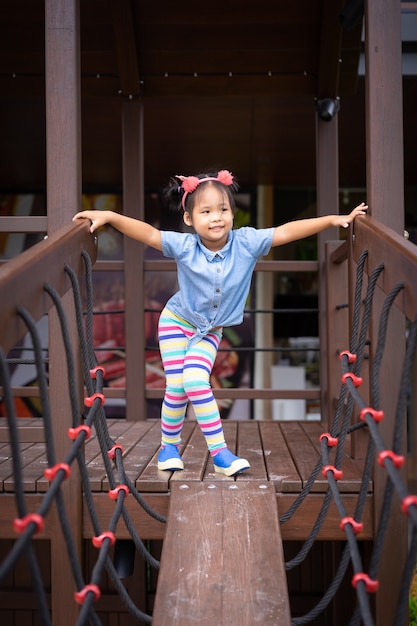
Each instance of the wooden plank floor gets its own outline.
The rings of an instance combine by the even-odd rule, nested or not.
[[[160,425],[158,420],[142,422],[128,422],[124,420],[108,420],[111,439],[123,446],[126,473],[150,506],[163,515],[167,515],[170,495],[174,485],[178,483],[232,483],[265,481],[272,484],[276,492],[280,514],[284,514],[306,483],[319,457],[319,437],[324,429],[319,422],[232,421],[224,420],[223,424],[227,442],[231,450],[248,459],[251,465],[250,470],[235,478],[230,478],[214,473],[213,463],[199,428],[195,421],[187,420],[184,425],[181,452],[186,469],[174,473],[157,469],[157,457],[160,441]],[[50,485],[43,474],[47,465],[41,427],[43,421],[21,419],[21,459],[25,492],[34,498],[33,508]],[[97,438],[94,433],[85,445],[85,457],[95,502],[104,528],[113,511],[115,505],[107,496],[109,481],[104,468]],[[303,539],[310,532],[312,519],[317,515],[327,489],[327,482],[320,472],[310,493],[294,517],[282,526],[283,539]],[[348,514],[353,515],[362,475],[363,463],[352,459],[347,451],[342,464],[343,478],[338,483]],[[0,420],[0,498],[11,499],[15,488],[6,421]],[[149,518],[131,498],[127,505],[133,520],[143,528],[147,539],[164,538],[165,525]],[[319,534],[320,539],[346,539],[339,527],[337,510],[331,505],[328,517]],[[360,538],[372,538],[372,483],[370,486],[363,519],[365,528]],[[3,505],[0,509],[0,536],[4,536],[5,514]],[[86,537],[92,537],[92,528],[85,514],[84,533]],[[119,536],[123,537],[127,532],[122,522]]]
[[[247,481],[214,483],[202,482],[177,482],[171,486],[170,514],[162,554],[152,621],[153,626],[184,626],[198,624],[237,624],[248,626],[256,624],[290,626],[290,611],[285,568],[275,491],[271,482]]]

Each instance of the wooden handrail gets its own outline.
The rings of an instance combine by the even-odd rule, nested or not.
[[[80,276],[86,272],[80,253],[82,249],[86,250],[94,261],[96,257],[96,245],[95,238],[90,234],[87,224],[82,223],[77,225],[71,224],[62,228],[53,235],[40,242],[0,267],[0,324],[3,350],[6,352],[14,346],[27,331],[25,325],[16,314],[16,306],[23,306],[38,321],[52,306],[51,298],[44,292],[44,286],[46,282],[58,292],[61,296],[66,293],[71,286],[69,278],[65,272],[64,265],[68,265]]]
[[[48,220],[46,216],[0,216],[0,232],[13,233],[43,233],[47,232],[48,226]]]
[[[396,298],[395,303],[408,319],[414,319],[417,314],[417,246],[412,243],[385,225],[370,216],[356,218],[354,226],[354,235],[351,242],[353,258],[357,261],[364,250],[368,250],[368,258],[365,269],[368,276],[378,264],[383,263],[384,269],[379,280],[378,285],[386,295],[394,286],[401,282],[405,285],[401,295]]]

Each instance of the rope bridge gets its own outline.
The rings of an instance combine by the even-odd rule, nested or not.
[[[89,255],[83,251],[86,281],[87,306],[84,314],[80,287],[76,273],[67,265],[65,270],[72,284],[86,393],[84,401],[85,414],[80,417],[80,398],[76,383],[74,359],[65,313],[58,293],[50,284],[44,284],[44,290],[56,308],[62,333],[68,377],[61,387],[68,386],[72,413],[72,426],[68,431],[68,453],[64,459],[57,459],[53,442],[53,421],[48,394],[47,367],[35,320],[25,308],[19,306],[16,313],[24,323],[32,339],[38,377],[45,436],[47,466],[44,474],[50,485],[35,513],[29,513],[24,493],[23,474],[20,458],[20,432],[12,394],[7,356],[0,349],[0,377],[9,428],[15,487],[17,516],[12,525],[18,538],[0,566],[0,585],[22,555],[26,557],[37,599],[40,623],[47,625],[52,623],[40,567],[35,554],[32,540],[43,528],[47,514],[55,504],[66,545],[76,590],[73,600],[81,606],[76,624],[101,624],[94,604],[101,594],[100,585],[106,570],[128,611],[142,624],[151,624],[152,617],[144,613],[130,598],[109,555],[110,549],[117,540],[117,527],[120,520],[124,521],[135,547],[149,566],[158,570],[160,564],[149,552],[134,526],[126,506],[126,498],[131,498],[151,516],[161,522],[167,521],[147,504],[125,471],[123,448],[110,437],[105,413],[103,389],[104,369],[97,365],[93,345],[93,309],[92,264]],[[312,548],[332,502],[336,504],[340,518],[340,524],[346,535],[346,545],[334,579],[315,607],[302,617],[295,617],[290,622],[295,626],[309,623],[322,613],[335,596],[350,564],[353,571],[352,584],[356,590],[357,604],[349,624],[373,625],[371,598],[378,590],[378,568],[383,550],[390,508],[396,493],[401,509],[410,521],[410,543],[398,600],[395,624],[404,624],[407,615],[409,587],[417,556],[417,497],[408,493],[401,469],[405,461],[401,454],[407,403],[411,386],[417,339],[417,319],[409,324],[407,345],[397,402],[393,441],[384,442],[379,424],[384,418],[384,411],[380,404],[379,371],[384,352],[389,315],[395,300],[405,285],[399,284],[387,295],[381,314],[376,353],[372,363],[371,377],[372,407],[360,395],[362,368],[376,283],[384,268],[381,263],[369,276],[363,308],[362,301],[364,266],[368,255],[365,250],[358,261],[351,341],[351,345],[340,353],[341,383],[337,406],[331,429],[320,436],[321,454],[306,484],[292,505],[278,521],[283,526],[296,512],[307,496],[320,473],[328,480],[328,486],[321,510],[307,539],[297,555],[285,564],[287,572],[301,564]],[[97,549],[97,559],[89,580],[84,579],[61,490],[63,482],[70,479],[74,464],[78,465],[86,505],[94,533],[93,544]],[[354,515],[348,516],[337,484],[343,475],[343,463],[348,435],[358,429],[367,429],[369,436],[365,466]],[[383,504],[377,524],[368,571],[364,567],[357,538],[362,528],[362,516],[375,457],[387,474]],[[114,510],[107,528],[102,528],[93,499],[82,448],[94,429],[99,442],[102,462],[109,481],[108,495],[114,502]],[[360,420],[356,423],[353,419],[355,409],[359,410]],[[265,527],[265,543],[272,541]]]

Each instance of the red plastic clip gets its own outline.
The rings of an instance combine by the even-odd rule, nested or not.
[[[90,370],[90,376],[92,379],[96,379],[97,375],[97,371],[101,371],[104,379],[105,375],[105,368],[102,366],[96,366],[96,367]]]
[[[393,463],[397,469],[401,468],[404,464],[405,460],[404,456],[399,455],[395,454],[392,450],[384,450],[379,453],[377,459],[379,464],[384,467],[384,462],[386,458],[390,458]]]
[[[91,435],[91,429],[89,426],[85,425],[81,425],[75,428],[69,428],[67,433],[69,438],[72,440],[76,440],[79,434],[83,431],[86,433],[85,440],[87,440]]]
[[[325,432],[320,435],[320,443],[325,437],[327,440],[327,445],[331,447],[333,447],[337,446],[338,442],[338,438],[332,437],[330,434],[330,433]]]
[[[99,548],[102,546],[104,540],[107,538],[110,540],[110,545],[114,544],[116,540],[114,533],[110,531],[104,531],[101,535],[93,537],[92,540],[94,547]]]
[[[116,486],[114,489],[109,491],[108,495],[111,499],[116,500],[118,497],[119,492],[122,490],[124,491],[126,496],[129,494],[129,490],[127,486],[123,484]]]
[[[105,396],[101,393],[95,393],[91,396],[87,397],[84,398],[84,404],[89,407],[92,407],[94,403],[95,399],[99,398],[101,402],[101,405],[103,405],[105,401]]]
[[[401,508],[404,513],[408,515],[409,515],[409,507],[415,505],[413,506],[417,506],[417,496],[415,495],[407,495],[402,501]]]
[[[331,470],[333,474],[336,481],[337,480],[341,479],[343,475],[343,471],[336,468],[332,465],[327,465],[323,467],[322,471],[322,475],[326,478],[327,478],[327,472]]]
[[[48,468],[44,471],[44,475],[47,480],[51,482],[54,480],[58,472],[58,471],[63,470],[65,474],[65,479],[66,479],[70,476],[71,470],[70,466],[67,464],[63,463],[59,463],[54,466],[49,468]]]
[[[357,359],[357,355],[352,353],[347,350],[343,350],[345,351],[340,352],[339,357],[341,361],[343,357],[343,356],[347,356],[349,365],[350,364],[355,363]]]
[[[77,604],[83,605],[86,599],[88,593],[91,592],[94,594],[94,601],[98,600],[101,596],[101,592],[98,586],[93,584],[88,584],[81,590],[74,593],[74,598]]]
[[[115,444],[107,453],[109,458],[111,459],[115,459],[117,449],[119,449],[123,455],[124,451],[124,449],[122,445],[120,444]]]
[[[351,517],[345,516],[347,517],[342,518],[340,525],[341,529],[344,530],[346,525],[349,524],[352,526],[352,529],[355,534],[362,532],[363,528],[363,523],[355,520]]]
[[[370,593],[375,593],[378,589],[379,585],[379,581],[371,579],[366,573],[362,572],[354,575],[352,579],[352,584],[355,589],[357,588],[357,584],[361,581],[365,583],[366,591]]]
[[[347,384],[346,383],[347,378],[350,378],[355,386],[355,387],[359,387],[362,384],[363,380],[361,377],[357,377],[356,375],[351,372],[347,372],[342,375],[341,379],[343,384]]]
[[[27,527],[30,523],[34,523],[36,526],[35,534],[42,531],[44,527],[44,518],[40,515],[36,513],[26,515],[24,518],[16,518],[13,523],[13,527],[16,532],[21,533],[25,531]]]
[[[363,422],[367,420],[365,418],[367,414],[370,414],[375,422],[378,423],[384,418],[384,411],[380,410],[376,410],[370,407],[366,407],[360,411],[360,418]]]

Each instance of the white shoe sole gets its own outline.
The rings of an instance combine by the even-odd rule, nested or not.
[[[172,470],[170,471],[183,470],[184,468],[184,464],[182,460],[180,459],[173,458],[162,462],[158,460],[158,469],[161,470]]]
[[[226,468],[218,466],[214,463],[214,468],[215,472],[225,475],[229,477],[244,471],[250,468],[249,462],[245,459],[239,459],[232,462],[230,466]]]

